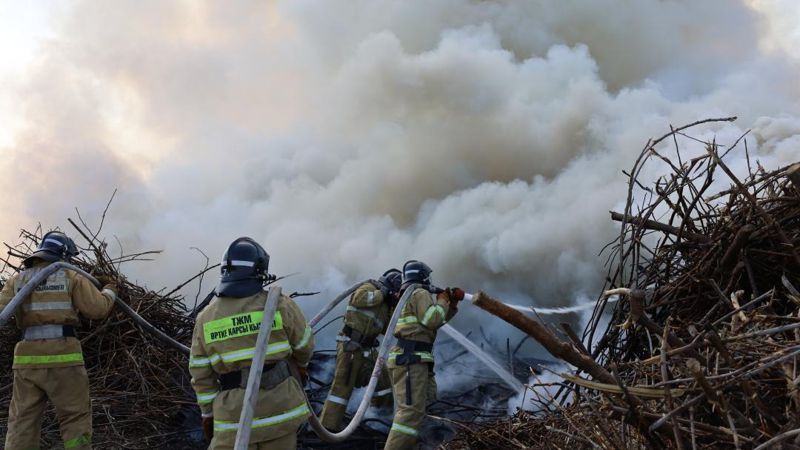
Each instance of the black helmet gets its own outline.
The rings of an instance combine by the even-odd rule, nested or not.
[[[410,284],[414,283],[428,285],[431,283],[430,276],[432,269],[426,264],[420,261],[414,260],[410,260],[405,263],[403,267],[403,278],[402,280],[403,284]]]
[[[241,298],[250,296],[260,291],[266,281],[270,278],[268,272],[269,256],[262,246],[249,237],[240,237],[231,243],[225,252],[221,264],[221,279],[216,291],[218,296]]]
[[[378,281],[386,287],[390,293],[394,293],[398,292],[401,286],[402,282],[402,273],[397,268],[393,268],[388,270],[380,277]]]
[[[49,262],[53,262],[61,260],[67,260],[79,254],[76,246],[73,240],[60,231],[50,231],[43,236],[36,251],[23,261],[26,268],[31,266],[35,257]]]

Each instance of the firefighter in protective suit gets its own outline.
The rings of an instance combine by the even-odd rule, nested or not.
[[[263,288],[265,283],[274,278],[268,274],[269,254],[251,238],[243,237],[232,242],[224,254],[221,266],[221,281],[216,290],[216,298],[198,315],[193,333],[189,369],[202,415],[204,433],[211,442],[210,449],[228,449],[234,446],[248,377],[267,296]],[[292,299],[282,295],[278,302],[272,325],[251,431],[250,449],[296,449],[297,431],[310,414],[300,382],[290,374],[290,364],[296,365],[303,378],[314,347],[314,336],[301,311]]]
[[[16,323],[23,331],[23,339],[15,347],[13,362],[13,393],[9,409],[8,428],[4,448],[8,450],[39,449],[43,413],[48,399],[53,403],[60,426],[64,449],[90,449],[92,432],[91,402],[89,394],[89,385],[80,342],[75,336],[75,328],[79,323],[79,314],[89,319],[103,319],[111,312],[117,289],[113,283],[106,284],[101,292],[89,280],[74,272],[62,268],[51,275],[15,310]],[[24,270],[7,281],[0,294],[0,309],[4,308],[21,288],[37,273],[49,264],[76,256],[78,252],[74,242],[62,232],[52,231],[44,235],[36,251],[23,261]]]
[[[351,295],[344,319],[344,326],[337,337],[337,356],[333,382],[328,396],[322,410],[321,423],[328,429],[337,431],[341,429],[348,402],[354,388],[367,385],[377,359],[378,335],[384,334],[398,297],[398,293],[402,282],[402,273],[396,269],[389,269],[377,281],[371,280],[364,283]],[[385,370],[381,375],[373,399],[373,406],[387,406],[391,404],[391,390],[388,374]]]
[[[415,283],[423,286],[414,290],[402,310],[394,331],[397,343],[390,351],[387,364],[393,389],[395,409],[395,415],[385,447],[388,450],[394,450],[416,448],[427,405],[436,399],[436,385],[433,368],[434,364],[432,352],[437,330],[456,314],[458,302],[464,298],[464,291],[459,288],[450,288],[443,290],[432,286],[430,276],[432,269],[422,262],[411,260],[404,265],[402,291]]]

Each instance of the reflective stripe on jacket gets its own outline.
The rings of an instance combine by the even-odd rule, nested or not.
[[[445,292],[434,294],[423,288],[417,288],[413,293],[403,308],[394,330],[394,337],[427,343],[434,343],[436,336],[437,330],[446,323],[449,311],[449,298]],[[400,347],[394,345],[390,351],[387,363],[387,367],[396,367],[395,358],[401,351]],[[433,362],[433,355],[429,352],[414,352],[425,362]]]
[[[107,316],[113,306],[112,293],[102,293],[85,277],[67,269],[60,269],[51,275],[30,294],[15,311],[16,324],[21,328],[45,325],[79,325],[79,313],[89,319],[101,319]],[[58,339],[35,340],[21,341],[16,345],[13,368],[41,368],[79,366],[84,364],[80,341],[72,336]],[[9,279],[0,292],[0,309],[4,308],[18,291],[37,273],[51,263],[41,261],[26,269]]]
[[[232,445],[236,434],[224,432],[236,429],[243,401],[244,389],[235,389],[220,391],[219,375],[249,368],[253,357],[267,296],[266,292],[260,292],[252,296],[243,298],[217,297],[198,315],[193,333],[189,369],[198,404],[204,416],[214,415],[215,430],[222,433],[216,438]],[[271,389],[260,391],[255,412],[251,442],[275,439],[287,433],[295,431],[308,415],[308,409],[299,410],[300,406],[305,407],[305,398],[300,384],[293,378],[288,378]],[[272,323],[272,329],[266,352],[266,361],[289,360],[303,367],[307,366],[313,353],[314,335],[297,304],[287,296],[280,297]]]
[[[375,337],[385,333],[390,313],[390,308],[379,288],[374,282],[365,282],[351,295],[344,319],[344,324],[359,332],[364,338]]]

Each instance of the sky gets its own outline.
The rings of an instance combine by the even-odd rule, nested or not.
[[[621,207],[626,187],[622,171],[630,167],[647,138],[701,118],[737,115],[737,122],[698,129],[698,137],[731,142],[749,128],[751,148],[767,168],[797,161],[800,147],[800,3],[793,0],[601,0],[590,2],[501,0],[202,2],[0,0],[0,209],[0,240],[15,243],[19,228],[67,226],[77,207],[90,223],[97,223],[109,196],[118,189],[103,231],[114,252],[118,238],[126,251],[164,249],[156,262],[132,264],[122,269],[129,277],[155,288],[174,285],[198,272],[206,262],[195,246],[217,261],[230,241],[247,234],[265,245],[277,274],[300,273],[286,280],[287,290],[323,291],[322,297],[301,303],[307,314],[347,286],[416,257],[432,265],[436,284],[485,291],[518,304],[565,306],[596,298],[605,275],[600,249],[618,233],[607,212]],[[463,330],[476,329],[484,319],[469,310],[455,322]],[[743,154],[730,155],[732,167],[743,169]],[[644,175],[654,180],[661,170],[655,166]],[[193,299],[197,285],[189,285],[184,293]]]

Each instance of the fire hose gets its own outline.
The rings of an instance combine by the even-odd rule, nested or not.
[[[355,430],[362,420],[378,382],[389,346],[393,339],[389,338],[383,340],[379,349],[379,354],[364,396],[356,413],[346,428],[338,433],[332,433],[324,427],[314,413],[307,398],[305,398],[311,412],[309,423],[312,429],[319,437],[327,442],[341,442],[347,439]],[[265,353],[263,350],[255,353],[248,380],[235,449],[247,448],[254,407],[261,378],[259,373],[263,368]],[[20,289],[0,314],[0,326],[4,325],[22,301],[27,298],[34,289],[49,276],[62,268],[75,271],[100,287],[100,283],[93,276],[79,268],[65,262],[57,262],[47,266],[39,272]],[[191,354],[190,349],[172,338],[145,320],[119,298],[115,296],[115,302],[130,318],[171,347],[187,355]],[[274,314],[281,290],[272,288],[265,304],[264,321],[269,324]],[[358,287],[359,283],[339,296],[311,320],[315,325],[339,303],[350,295]],[[417,285],[412,285],[399,301],[390,322],[389,329],[394,329],[402,308]],[[268,325],[260,327],[256,348],[264,348],[267,344],[272,327]],[[245,435],[241,436],[244,429]],[[277,295],[271,293],[277,291]]]
[[[307,397],[306,401],[310,409],[309,426],[323,440],[331,443],[344,442],[356,429],[365,415],[383,369],[388,349],[395,339],[392,335],[388,335],[382,341],[379,347],[378,356],[365,392],[356,412],[346,427],[338,433],[331,432],[323,426],[314,412]],[[266,347],[272,327],[267,325],[260,328],[257,340],[256,352],[250,370],[235,448],[246,449],[258,390],[261,378],[260,373],[263,368]],[[5,324],[22,301],[27,298],[34,289],[49,276],[62,268],[74,271],[88,279],[100,289],[100,282],[87,272],[66,262],[60,261],[49,265],[37,273],[17,293],[0,313],[0,326]],[[169,346],[187,355],[191,354],[190,349],[149,323],[119,298],[115,296],[114,302],[123,312],[144,329]],[[351,295],[362,283],[357,283],[338,296],[309,321],[309,326],[313,327],[340,303]],[[277,302],[280,297],[280,288],[270,288],[264,311],[264,321],[269,324],[277,307]],[[407,288],[397,304],[387,328],[394,329],[403,308],[411,295],[420,285],[412,285]],[[523,388],[521,383],[511,383],[498,370],[501,366],[489,364],[490,368],[499,374],[513,388],[518,391]],[[459,333],[447,324],[445,331],[451,335]],[[465,294],[465,300],[473,301],[473,294]]]
[[[355,413],[346,427],[341,431],[337,433],[332,432],[324,427],[315,413],[307,397],[306,401],[310,411],[309,424],[312,430],[325,442],[334,443],[342,442],[351,436],[360,424],[368,408],[384,366],[387,351],[396,339],[389,333],[381,342],[374,367],[362,399]],[[256,346],[256,357],[260,357],[260,361],[253,360],[248,380],[254,381],[255,387],[251,392],[249,383],[244,398],[245,405],[255,404],[260,376],[255,370],[263,364],[264,352],[258,350],[265,346],[269,336],[269,332],[260,332]],[[338,296],[308,322],[311,327],[317,324],[340,303],[354,292],[364,282],[356,284]],[[410,296],[416,289],[423,286],[415,284],[408,287],[398,302],[388,325],[387,330],[394,330],[402,310]],[[240,440],[238,435],[235,450],[245,450],[247,446],[252,415],[246,416],[244,407],[240,418],[239,431],[247,430],[247,439]],[[525,388],[519,381],[511,382],[504,369],[497,364],[489,364],[490,368],[500,375],[510,386],[518,392]],[[278,296],[269,296],[265,306],[265,311],[274,310],[274,306],[270,302],[277,302]],[[460,333],[449,325],[445,325],[444,330],[451,335]],[[264,325],[272,315],[265,314],[261,330],[272,328]],[[474,296],[466,293],[464,300],[473,301]],[[464,341],[456,340],[464,346]]]
[[[279,295],[272,295],[276,291],[280,293],[279,288],[271,288],[264,308],[265,314],[257,339],[255,354],[251,366],[235,446],[234,450],[246,450],[249,440],[250,427],[252,422],[252,407],[255,403],[260,382],[260,369],[263,365],[265,350],[269,337],[271,328],[268,324],[274,312]],[[363,397],[356,412],[347,426],[340,432],[334,433],[326,429],[315,414],[307,397],[306,402],[310,411],[309,424],[312,430],[323,440],[330,443],[342,442],[351,436],[359,425],[368,408],[384,365],[386,354],[393,337],[387,336],[381,343],[379,347],[378,356]],[[411,294],[419,285],[411,285],[405,292],[398,302],[389,324],[389,329],[394,329],[403,307],[408,300]],[[318,322],[349,294],[345,291],[311,320],[314,324]],[[351,294],[358,286],[358,284],[349,290]],[[271,315],[267,315],[269,311],[273,311]]]

